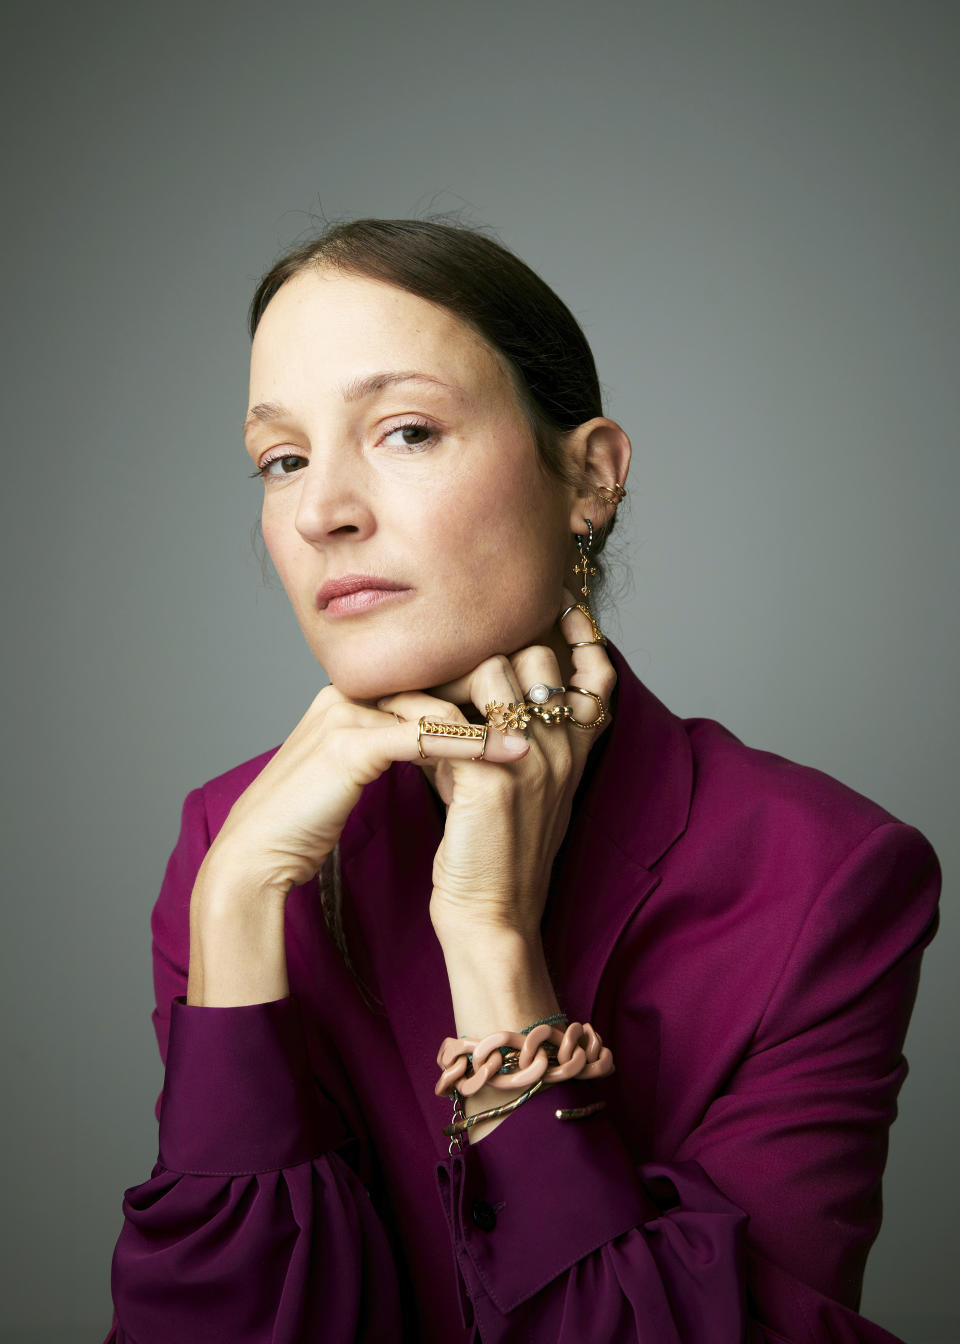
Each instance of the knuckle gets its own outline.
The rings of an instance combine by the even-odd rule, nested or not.
[[[335,727],[328,735],[325,744],[325,757],[342,776],[355,784],[365,782],[371,763],[369,755],[369,747],[374,744],[368,742],[348,725]]]
[[[477,672],[497,673],[512,671],[512,664],[509,658],[505,654],[499,653],[490,656],[478,665]]]
[[[329,755],[335,760],[342,762],[348,754],[352,736],[346,725],[336,725],[329,728],[325,738],[326,749]]]
[[[539,790],[545,787],[553,779],[553,770],[549,761],[542,754],[531,752],[527,755],[532,758],[530,764],[525,783],[529,783],[532,787]]]
[[[356,720],[355,707],[346,701],[339,700],[330,703],[325,715],[325,725],[328,731],[333,732],[355,724]]]

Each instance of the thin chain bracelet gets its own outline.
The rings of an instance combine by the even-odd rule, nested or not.
[[[462,1096],[455,1088],[452,1093],[453,1111],[452,1124],[444,1128],[443,1133],[450,1136],[448,1151],[449,1155],[453,1156],[463,1151],[464,1143],[462,1136],[465,1117],[462,1104]]]
[[[541,1078],[514,1100],[464,1118],[455,1118],[451,1125],[444,1127],[443,1132],[445,1136],[451,1136],[451,1154],[453,1149],[454,1136],[458,1137],[465,1131],[486,1120],[496,1119],[511,1113],[521,1105],[548,1086],[545,1079]]]

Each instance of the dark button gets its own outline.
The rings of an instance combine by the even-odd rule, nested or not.
[[[497,1220],[496,1210],[488,1203],[480,1200],[474,1200],[471,1209],[471,1217],[474,1224],[481,1230],[487,1232],[494,1230]]]

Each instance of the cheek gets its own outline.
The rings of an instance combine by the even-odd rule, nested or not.
[[[275,521],[265,510],[261,516],[260,529],[266,549],[278,573],[282,573],[282,561],[280,541],[280,530],[277,526]]]
[[[292,551],[289,525],[282,519],[265,510],[261,517],[261,532],[266,550],[277,573],[291,601],[295,601],[296,593],[291,585],[296,579],[296,562]]]
[[[278,539],[280,528],[280,519],[275,509],[271,508],[266,498],[261,506],[260,521],[260,529],[266,544],[272,555]]]
[[[457,483],[457,489],[440,496],[441,509],[437,511],[437,526],[442,527],[448,535],[459,537],[462,546],[461,561],[501,554],[515,546],[519,534],[524,533],[530,525],[526,515],[530,492],[528,482],[519,478],[509,462],[494,462]]]

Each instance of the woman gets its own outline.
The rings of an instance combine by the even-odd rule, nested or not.
[[[248,452],[264,485],[262,533],[310,648],[330,679],[283,744],[190,792],[153,918],[157,1035],[164,1064],[159,1159],[148,1182],[128,1190],[112,1272],[115,1341],[302,1344],[324,1340],[642,1341],[646,1344],[893,1339],[857,1314],[864,1261],[880,1225],[880,1184],[922,951],[936,930],[939,864],[921,833],[825,775],[746,746],[712,720],[679,720],[642,685],[594,620],[601,551],[624,491],[631,449],[623,429],[604,416],[593,361],[577,322],[548,286],[496,242],[469,230],[417,221],[362,220],[338,226],[280,260],[254,296]]]

